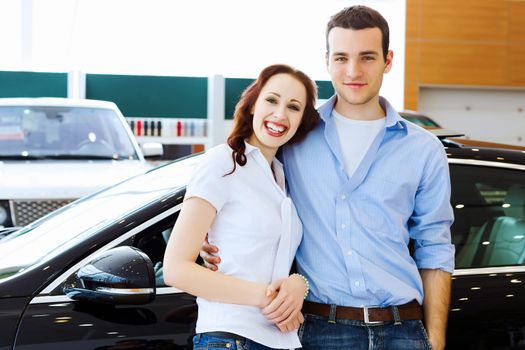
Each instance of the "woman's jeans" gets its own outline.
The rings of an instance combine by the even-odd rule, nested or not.
[[[273,350],[270,348],[245,338],[238,339],[242,337],[230,337],[227,335],[209,335],[206,333],[200,333],[193,338],[194,350],[213,350],[218,349],[241,350]],[[223,333],[221,332],[210,332],[213,333]]]
[[[392,322],[385,322],[370,324],[366,324],[362,321],[349,320],[343,319],[336,319],[336,323],[329,323],[327,318],[321,316],[306,314],[304,323],[299,330],[299,335],[303,346],[303,350],[363,350],[428,350],[432,348],[421,320],[411,320],[401,321],[399,325]]]

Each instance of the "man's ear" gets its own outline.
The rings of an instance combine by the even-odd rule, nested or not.
[[[388,73],[391,69],[392,68],[393,56],[393,51],[391,50],[389,50],[386,57],[385,64],[385,68],[384,73]]]

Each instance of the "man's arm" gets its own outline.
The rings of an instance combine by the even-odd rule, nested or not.
[[[423,304],[424,316],[424,322],[433,350],[441,350],[445,348],[447,322],[450,303],[451,287],[451,274],[447,272],[437,269],[421,269],[420,272],[422,279],[424,291],[424,300]]]

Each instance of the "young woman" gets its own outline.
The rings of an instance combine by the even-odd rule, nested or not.
[[[286,65],[273,65],[264,69],[256,80],[243,93],[234,113],[234,126],[226,144],[220,145],[207,151],[188,185],[183,205],[167,246],[164,262],[164,277],[167,284],[197,296],[199,309],[194,349],[224,348],[235,349],[279,349],[300,347],[296,331],[303,319],[300,312],[303,300],[308,290],[308,280],[297,274],[288,275],[295,253],[302,236],[302,228],[294,206],[287,196],[282,164],[275,158],[278,148],[288,142],[299,142],[314,128],[319,118],[315,108],[316,86],[304,73]],[[221,262],[218,273],[194,263],[207,233],[210,243],[221,247]],[[283,311],[285,315],[278,318],[273,317]]]

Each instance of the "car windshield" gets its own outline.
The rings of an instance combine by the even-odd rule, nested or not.
[[[192,157],[185,160],[157,168],[143,175],[137,176],[117,185],[75,202],[24,228],[0,240],[0,283],[5,279],[16,275],[47,261],[77,244],[87,236],[91,235],[110,225],[120,221],[126,216],[152,202],[157,201],[168,195],[175,194],[177,189],[185,185],[191,174],[191,170],[200,157]]]
[[[113,110],[102,108],[34,106],[24,107],[0,106],[0,159],[6,160],[57,159],[138,159],[135,149],[121,119]]]

